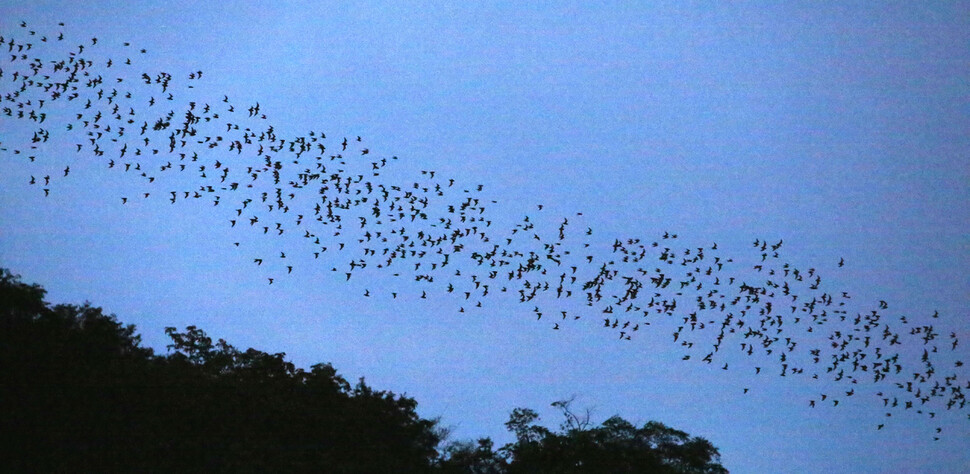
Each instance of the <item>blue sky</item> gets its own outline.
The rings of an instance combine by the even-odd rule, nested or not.
[[[669,231],[679,235],[674,249],[719,246],[720,257],[736,259],[739,278],[756,281],[754,239],[785,240],[775,264],[817,269],[827,292],[850,294],[848,314],[867,313],[887,301],[886,319],[908,318],[964,337],[957,349],[940,354],[940,363],[968,359],[970,286],[970,135],[970,5],[849,2],[767,4],[659,2],[645,8],[621,1],[590,7],[578,2],[528,6],[512,3],[415,8],[410,2],[281,3],[270,8],[247,2],[158,6],[140,2],[27,2],[0,8],[0,31],[18,38],[63,32],[66,41],[36,47],[60,56],[80,43],[109,78],[103,60],[132,58],[132,88],[141,73],[171,72],[176,100],[155,106],[182,110],[189,100],[216,105],[227,95],[239,112],[258,102],[267,118],[243,123],[272,124],[281,138],[326,132],[329,151],[351,137],[346,169],[368,171],[370,159],[398,157],[373,181],[409,185],[434,169],[437,181],[456,180],[444,201],[481,197],[497,242],[527,215],[547,237],[568,217],[578,256],[586,228],[596,260],[610,259],[613,240],[639,238],[648,245]],[[621,341],[583,301],[541,300],[546,316],[537,321],[533,303],[493,292],[475,311],[460,297],[443,293],[444,276],[433,285],[411,282],[372,267],[345,282],[342,269],[363,247],[352,241],[346,253],[317,259],[295,231],[278,238],[229,224],[239,200],[227,191],[215,207],[211,199],[167,201],[168,190],[198,187],[198,175],[162,173],[154,184],[105,166],[104,158],[74,151],[79,132],[65,130],[72,106],[49,105],[51,140],[38,150],[33,164],[9,151],[28,140],[35,124],[0,116],[0,256],[0,264],[48,288],[50,302],[92,302],[138,326],[146,342],[163,351],[165,326],[195,325],[236,345],[286,354],[300,366],[331,361],[344,376],[415,397],[424,416],[440,416],[458,438],[490,436],[500,444],[509,439],[502,425],[512,407],[536,407],[550,427],[560,422],[548,403],[572,396],[600,422],[616,413],[639,424],[654,419],[710,440],[721,449],[724,465],[737,472],[964,472],[970,469],[967,410],[941,410],[933,420],[903,410],[886,419],[878,391],[892,392],[890,385],[754,374],[753,367],[778,365],[772,356],[743,357],[733,339],[716,364],[681,360],[685,349],[669,339],[681,313]],[[809,400],[853,389],[859,394],[839,404],[809,408]],[[49,197],[28,181],[49,174],[54,178]],[[242,169],[224,149],[202,156]],[[585,316],[552,329],[560,309]],[[799,332],[801,354],[819,340]],[[921,343],[898,350],[918,362]],[[134,93],[146,112],[147,88]],[[287,252],[287,264],[266,256]],[[478,272],[466,259],[454,267]],[[151,157],[153,169],[171,160]]]

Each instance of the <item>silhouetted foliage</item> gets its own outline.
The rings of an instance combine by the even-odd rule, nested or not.
[[[172,342],[163,357],[142,346],[133,325],[124,325],[92,305],[48,305],[42,287],[23,283],[8,271],[0,268],[0,437],[0,464],[5,472],[209,471],[360,472],[538,473],[549,472],[726,472],[718,463],[718,451],[708,442],[652,421],[639,429],[617,416],[589,430],[589,413],[581,417],[570,411],[570,400],[553,403],[566,417],[558,433],[537,424],[539,414],[526,408],[513,409],[506,427],[517,440],[496,450],[490,438],[442,445],[447,432],[416,413],[417,401],[367,386],[362,379],[352,387],[330,364],[315,364],[308,372],[285,360],[283,353],[270,354],[253,349],[241,351],[221,339],[215,342],[197,327],[165,328]]]
[[[445,472],[493,473],[727,473],[720,464],[718,450],[708,441],[652,421],[639,428],[615,415],[596,428],[588,429],[590,416],[579,417],[570,410],[570,400],[552,403],[562,410],[565,419],[558,433],[537,424],[539,415],[531,409],[519,408],[513,410],[506,425],[507,429],[515,435],[516,441],[494,451],[491,439],[480,439],[477,445],[467,442],[453,443],[446,448],[441,466]]]
[[[418,472],[431,470],[440,438],[435,422],[417,417],[415,400],[371,388],[361,380],[353,387],[328,364],[317,364],[307,372],[284,360],[284,353],[269,354],[253,349],[240,351],[223,340],[214,343],[203,331],[190,325],[183,333],[168,327],[171,355],[159,356],[140,346],[132,325],[124,326],[94,306],[46,305],[42,287],[22,284],[17,277],[2,269],[0,279],[0,432],[4,434],[3,470],[26,471],[157,471],[165,468],[178,471],[237,471]]]

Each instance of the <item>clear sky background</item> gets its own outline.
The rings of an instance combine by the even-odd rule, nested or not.
[[[56,57],[83,43],[89,56],[115,60],[112,71],[97,65],[107,80],[131,56],[132,88],[141,72],[172,74],[176,100],[154,107],[183,110],[188,99],[217,106],[226,94],[239,111],[257,103],[281,138],[326,132],[331,152],[350,136],[347,168],[367,171],[371,159],[398,157],[377,180],[406,186],[435,169],[437,181],[455,179],[451,201],[475,194],[488,204],[492,233],[503,236],[527,215],[549,236],[566,216],[575,234],[592,228],[590,252],[607,259],[615,238],[657,241],[667,231],[679,234],[674,249],[719,246],[719,254],[749,269],[761,259],[753,240],[784,241],[777,263],[816,269],[829,293],[849,292],[848,314],[868,313],[885,300],[884,317],[935,325],[942,338],[954,332],[963,339],[954,352],[942,341],[939,374],[962,373],[952,363],[967,358],[970,341],[970,3],[844,2],[770,3],[608,2],[591,7],[579,2],[414,6],[414,2],[247,2],[32,2],[0,7],[0,32],[20,38],[65,35],[64,43],[36,47]],[[228,224],[238,203],[229,191],[215,207],[211,198],[167,202],[168,190],[198,187],[192,175],[169,173],[154,183],[104,166],[106,158],[75,150],[79,131],[66,131],[72,106],[48,105],[50,140],[34,152],[35,163],[15,153],[37,124],[0,115],[0,266],[47,287],[49,302],[92,302],[138,328],[146,343],[164,352],[166,326],[195,325],[237,346],[284,353],[299,366],[331,361],[344,377],[417,398],[422,416],[440,417],[456,439],[490,436],[500,445],[510,440],[502,424],[515,406],[536,408],[550,428],[561,422],[550,402],[576,395],[575,408],[591,408],[595,423],[617,414],[637,424],[655,420],[708,439],[721,450],[723,465],[736,472],[970,472],[970,410],[939,408],[935,419],[900,410],[887,419],[879,391],[892,392],[891,383],[845,383],[754,372],[753,366],[775,367],[774,357],[741,355],[738,339],[731,340],[717,364],[681,360],[685,349],[670,340],[670,323],[645,327],[631,340],[620,340],[595,311],[569,322],[557,318],[560,308],[580,315],[584,302],[551,302],[543,319],[512,295],[492,294],[474,311],[462,297],[443,293],[444,278],[432,285],[410,282],[371,267],[346,283],[342,270],[363,247],[352,241],[346,253],[314,258],[298,228],[282,239]],[[857,395],[809,408],[809,400],[854,389]],[[277,259],[257,267],[252,259],[286,251],[291,275]],[[48,198],[29,178],[48,174],[53,177]],[[918,358],[924,346],[910,338],[900,353]],[[5,94],[12,83],[9,71],[0,80]],[[150,157],[154,169],[173,158]],[[232,152],[218,154],[232,167]]]

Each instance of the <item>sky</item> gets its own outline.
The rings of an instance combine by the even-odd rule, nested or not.
[[[165,353],[164,327],[195,325],[237,347],[284,353],[300,367],[330,361],[344,377],[416,398],[421,416],[439,418],[457,440],[489,436],[499,445],[512,439],[502,426],[513,407],[535,408],[549,428],[562,421],[551,402],[570,398],[597,423],[617,414],[638,425],[653,419],[713,442],[732,472],[968,472],[969,409],[947,409],[935,398],[924,411],[884,408],[882,398],[910,396],[893,384],[914,378],[838,380],[820,364],[804,364],[805,373],[780,376],[784,337],[801,344],[790,353],[793,368],[833,331],[852,332],[852,318],[876,311],[903,341],[887,348],[918,371],[923,349],[937,345],[935,374],[923,389],[953,373],[966,386],[970,331],[970,154],[970,3],[853,2],[713,3],[557,2],[530,6],[515,2],[414,6],[412,2],[167,2],[34,2],[0,6],[0,36],[32,43],[30,58],[87,57],[104,83],[79,89],[82,100],[47,100],[44,123],[0,114],[0,265],[47,288],[50,303],[92,303],[138,327],[145,344]],[[341,227],[312,220],[321,180],[295,189],[284,184],[313,163],[313,149],[299,158],[287,150],[271,153],[281,165],[284,186],[273,186],[270,170],[251,181],[245,168],[265,165],[248,143],[243,151],[192,144],[197,163],[168,152],[168,130],[152,132],[153,117],[173,109],[177,127],[191,103],[223,113],[199,137],[274,129],[277,141],[326,136],[322,164],[342,176],[428,197],[427,221],[384,222],[385,238],[398,226],[439,233],[438,218],[459,220],[447,207],[478,199],[466,212],[487,219],[488,243],[472,232],[464,252],[452,252],[449,268],[427,269],[434,258],[412,257],[380,269],[361,233],[379,228],[366,209],[349,212]],[[714,283],[698,273],[705,290],[684,289],[673,314],[602,313],[619,287],[619,276],[592,307],[578,288],[572,298],[555,298],[558,276],[574,265],[588,279],[610,260],[622,276],[643,266],[642,306],[655,290],[649,279],[664,272],[676,292],[689,267],[680,265],[686,248],[706,252],[705,268],[718,256],[738,282],[765,286],[766,271],[799,268],[806,280],[790,284],[802,303],[822,292],[836,296],[849,320],[832,317],[811,334],[789,318],[773,354],[741,352],[742,330],[728,335],[711,365],[702,360],[718,327],[671,336]],[[108,123],[110,106],[92,93],[132,90],[135,121],[118,141],[100,140],[101,157],[86,136],[99,109]],[[495,245],[541,256],[549,274],[493,279],[469,255]],[[218,182],[227,167],[241,187],[186,199],[181,192]],[[18,67],[2,47],[0,93],[11,93]],[[552,282],[536,299],[520,302],[522,280]],[[618,262],[616,241],[647,256],[643,262]],[[939,337],[929,346],[909,330],[931,324]],[[289,213],[269,211],[277,187],[285,190]],[[549,244],[571,252],[560,266],[544,258]],[[136,157],[142,120],[155,141]],[[641,326],[637,332],[604,326],[604,317]],[[172,74],[168,91],[139,79]],[[756,240],[781,247],[764,262]],[[788,313],[788,297],[777,288],[776,314]],[[656,258],[666,247],[677,255],[669,265]],[[822,279],[818,290],[809,289],[809,268]],[[471,276],[494,287],[483,297]],[[50,137],[29,149],[39,127]],[[121,171],[125,161],[144,170]],[[424,271],[436,281],[414,281]],[[565,218],[565,239],[555,239]],[[369,267],[349,269],[360,258]],[[951,332],[961,343],[950,350]]]

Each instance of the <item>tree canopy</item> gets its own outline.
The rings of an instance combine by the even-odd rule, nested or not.
[[[514,441],[495,451],[491,439],[483,438],[475,444],[467,442],[450,444],[446,450],[445,470],[452,472],[497,473],[583,473],[587,472],[632,473],[727,473],[720,464],[718,450],[707,440],[689,435],[658,422],[651,421],[638,428],[619,416],[613,416],[595,428],[589,428],[589,412],[582,418],[572,412],[569,399],[551,404],[561,409],[565,420],[558,431],[553,431],[537,423],[539,416],[534,410],[523,408],[514,409],[505,427],[516,436]]]
[[[184,331],[168,328],[171,353],[161,357],[142,347],[133,325],[124,325],[92,305],[46,305],[42,287],[23,284],[4,269],[0,273],[0,397],[0,431],[10,438],[3,443],[9,451],[3,463],[14,470],[53,471],[151,470],[212,471],[320,470],[323,465],[330,472],[430,471],[441,439],[434,421],[418,417],[414,399],[371,388],[362,380],[352,386],[329,364],[316,364],[307,372],[284,360],[284,353],[270,354],[253,349],[242,351],[222,340],[214,342],[200,329],[190,326]]]
[[[47,304],[43,287],[25,284],[7,270],[0,269],[0,420],[4,465],[7,471],[261,471],[517,473],[522,472],[723,472],[717,449],[707,441],[652,421],[639,428],[616,416],[594,428],[570,410],[569,401],[556,402],[566,420],[557,432],[537,425],[538,415],[531,409],[515,408],[505,426],[516,440],[496,450],[490,439],[446,443],[447,432],[434,421],[417,416],[415,399],[368,387],[362,378],[353,386],[329,364],[315,364],[308,370],[297,368],[280,353],[271,354],[254,349],[240,350],[223,340],[214,341],[196,326],[165,329],[172,342],[163,356],[142,345],[133,325],[124,325],[92,305]]]

